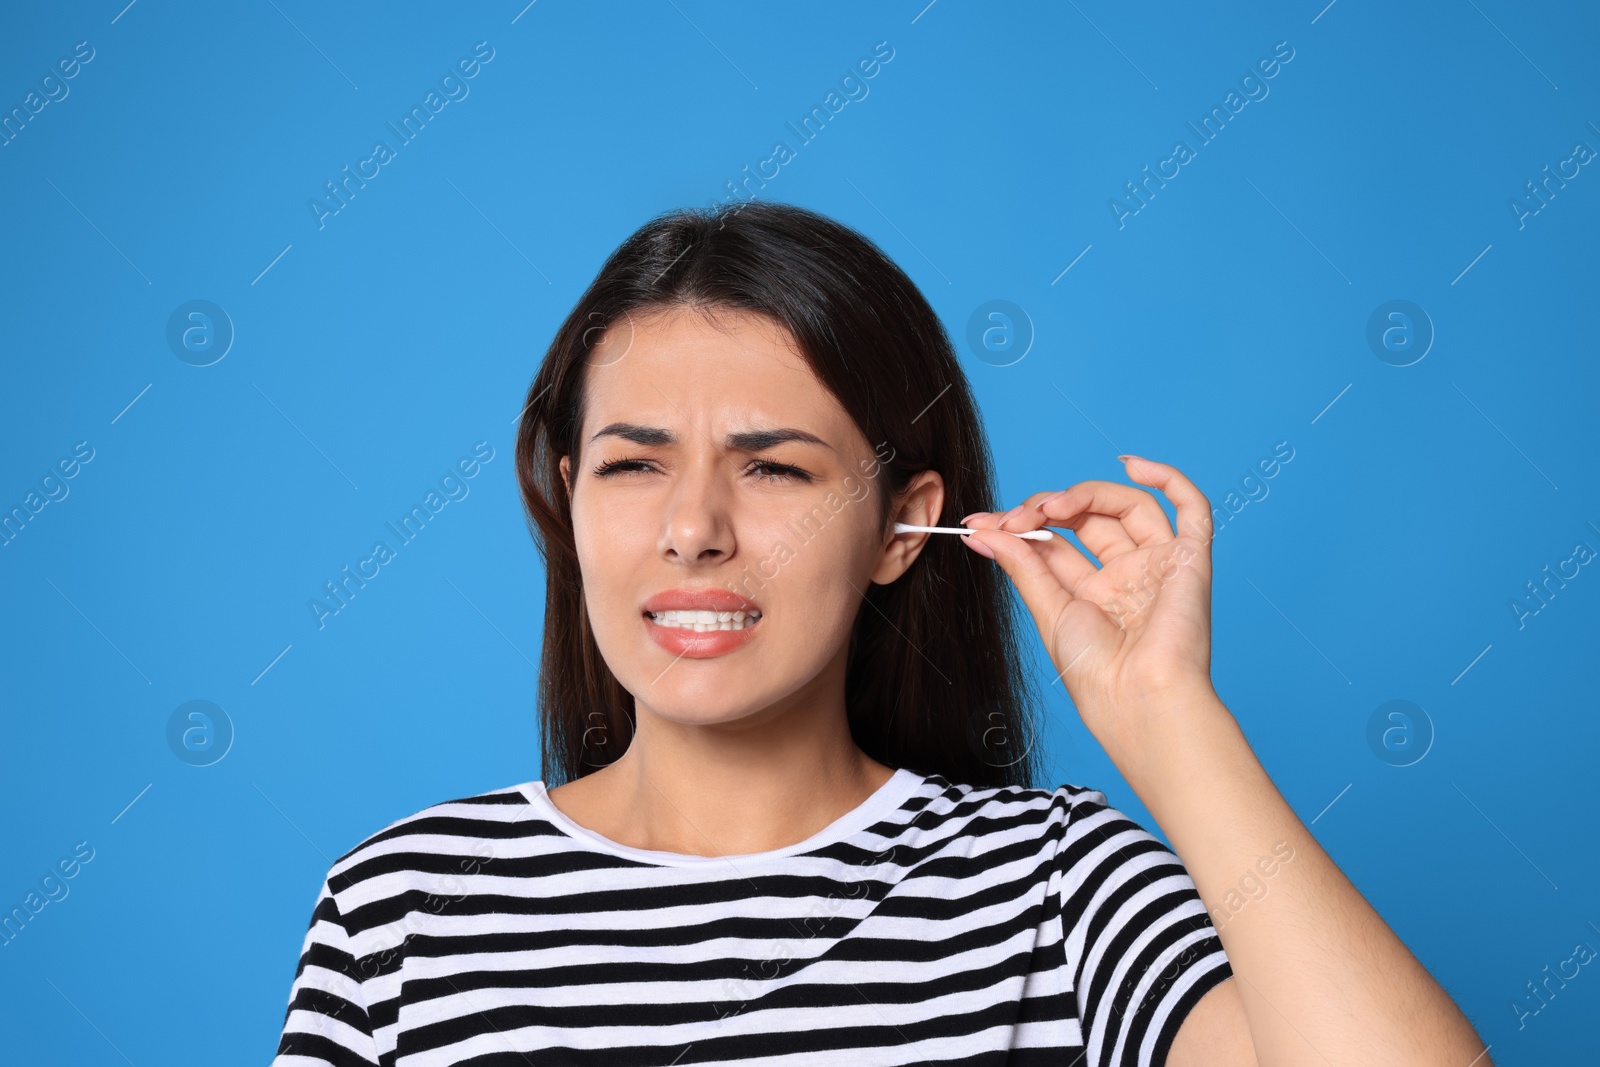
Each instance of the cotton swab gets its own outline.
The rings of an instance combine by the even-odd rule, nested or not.
[[[914,525],[896,522],[894,528],[896,533],[922,532],[970,535],[975,530],[963,527],[946,527]],[[1007,533],[1020,538],[1038,541],[1049,541],[1054,536],[1047,530],[1039,530],[1017,533],[1012,531],[998,530],[993,532]]]

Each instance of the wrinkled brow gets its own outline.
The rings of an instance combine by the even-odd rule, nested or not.
[[[725,447],[731,450],[750,453],[762,451],[781,443],[796,442],[819,445],[831,449],[827,442],[813,434],[797,428],[774,428],[730,433],[725,438]],[[616,436],[640,445],[665,446],[678,443],[678,436],[667,428],[645,426],[624,422],[614,422],[605,426],[590,437],[590,443],[604,436]]]

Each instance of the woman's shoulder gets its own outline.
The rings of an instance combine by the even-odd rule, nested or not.
[[[923,812],[914,813],[905,830],[915,840],[946,848],[959,840],[959,849],[973,849],[972,837],[984,839],[986,849],[1050,850],[1054,858],[1049,866],[1063,875],[1066,892],[1092,895],[1110,885],[1144,884],[1159,874],[1178,890],[1193,890],[1193,884],[1179,856],[1144,824],[1114,805],[1100,788],[1069,782],[1046,788],[976,786],[929,775]]]
[[[529,783],[519,783],[437,801],[384,825],[369,834],[333,861],[329,871],[330,882],[337,876],[340,884],[348,885],[367,874],[393,870],[409,861],[445,854],[466,856],[482,849],[485,842],[492,851],[494,841],[522,835],[525,831],[517,825],[526,819],[533,805],[528,794]]]
[[[1046,788],[1012,784],[1004,785],[975,784],[934,773],[926,775],[915,802],[914,822],[925,827],[931,820],[964,822],[975,828],[1035,823],[1062,828],[1070,821],[1105,810],[1113,810],[1104,792],[1092,787],[1069,782]]]
[[[927,789],[936,795],[943,794],[960,803],[971,804],[1005,805],[1051,803],[1073,806],[1085,803],[1106,803],[1105,794],[1096,788],[1069,782],[1050,787],[1032,787],[1012,784],[1004,785],[975,784],[938,773],[924,775]]]

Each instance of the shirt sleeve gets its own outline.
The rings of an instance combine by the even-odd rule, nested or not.
[[[270,1067],[378,1067],[380,1061],[350,938],[327,879],[319,892],[293,981],[279,1046]]]
[[[1184,1017],[1206,992],[1232,976],[1231,966],[1195,885],[1177,854],[1109,803],[1102,792],[1068,785],[1061,787],[1070,807],[1061,847],[1061,900],[1066,962],[1073,986],[1085,1050],[1081,1067],[1161,1067]]]

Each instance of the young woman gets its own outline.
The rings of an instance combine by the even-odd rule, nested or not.
[[[517,439],[517,473],[547,578],[541,681],[542,779],[438,804],[387,826],[335,861],[321,888],[292,989],[276,1064],[317,1065],[995,1064],[1112,1065],[1391,1064],[1489,1067],[1487,1052],[1462,1013],[1331,861],[1278,793],[1209,682],[1210,506],[1173,466],[1124,456],[1128,476],[1174,503],[1178,530],[1149,491],[1092,479],[994,511],[994,474],[978,413],[944,328],[910,279],[862,235],[798,207],[754,203],[654,219],[616,249],[560,328],[530,388]],[[1010,580],[1078,712],[1174,844],[1176,854],[1086,786],[1038,788],[1037,685],[1023,666]],[[1096,561],[1058,535],[1039,543],[1013,532],[1071,528]],[[970,536],[897,532],[894,524],[970,526]]]

